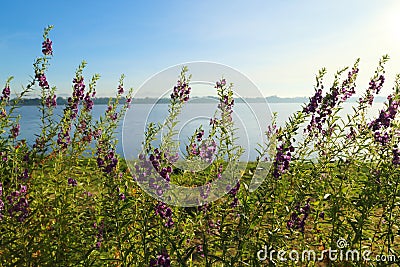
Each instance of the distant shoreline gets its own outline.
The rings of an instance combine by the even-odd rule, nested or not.
[[[248,98],[242,99],[236,98],[235,101],[237,103],[242,103],[246,102],[251,103],[265,103],[265,101],[268,103],[299,103],[301,104],[309,102],[309,97],[293,97],[293,98],[273,96],[269,96],[264,99],[262,98]],[[136,98],[132,99],[132,104],[152,104],[156,102],[160,104],[168,104],[170,99],[166,98],[159,98],[161,99],[153,98]],[[197,104],[211,103],[215,103],[219,99],[213,95],[208,97],[193,97],[190,103]],[[20,101],[18,105],[25,106],[35,106],[40,105],[40,98],[25,98]],[[115,98],[103,97],[93,99],[95,105],[107,105],[110,99],[115,100]],[[57,99],[57,105],[65,105],[68,103],[67,98],[59,97]],[[375,102],[382,103],[386,101],[386,97],[376,96],[375,98]],[[346,102],[353,103],[357,102],[358,98],[359,97],[353,97],[349,99]],[[123,99],[121,103],[125,102]],[[11,102],[15,101],[13,99]]]

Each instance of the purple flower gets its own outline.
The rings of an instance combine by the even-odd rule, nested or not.
[[[192,145],[186,147],[186,149],[188,152],[189,153],[192,155],[197,155],[198,153],[197,145],[195,143],[191,144]]]
[[[167,173],[172,173],[172,167],[171,166],[167,166],[166,171],[167,169]]]
[[[347,79],[343,81],[340,92],[342,96],[340,100],[345,101],[352,96],[355,92],[355,87],[353,83],[351,82],[355,80],[359,70],[358,68],[354,68],[348,73],[348,77]]]
[[[308,114],[316,112],[318,107],[322,100],[322,89],[317,89],[319,90],[316,90],[315,94],[310,100],[309,104],[304,108],[304,112]]]
[[[44,41],[43,40],[42,47],[42,53],[45,55],[52,55],[53,53],[52,45],[52,41],[48,38]]]
[[[14,191],[9,195],[6,198],[10,207],[9,206],[8,212],[11,218],[16,216],[17,221],[21,222],[27,218],[28,217],[29,209],[28,211],[29,205],[28,201],[25,196],[27,192],[27,187],[23,185],[20,185],[19,191]]]
[[[202,159],[209,163],[211,163],[212,162],[215,155],[216,150],[217,146],[216,142],[213,140],[207,140],[203,142],[202,142],[197,153],[200,157]]]
[[[164,218],[166,217],[165,212],[165,211],[167,207],[165,203],[161,202],[159,202],[156,206],[155,212],[156,214],[162,216],[160,217]]]
[[[171,228],[174,224],[174,220],[173,222],[172,218],[168,218],[167,223],[166,221],[165,225],[167,228]]]
[[[132,101],[132,98],[131,97],[126,99],[126,103],[128,104],[128,108],[129,108]]]
[[[230,205],[233,209],[235,207],[239,204],[239,200],[236,195],[237,195],[238,192],[240,187],[240,181],[238,181],[234,188],[230,188],[229,184],[226,189],[229,191],[228,194],[234,197],[234,198]]]
[[[378,118],[374,120],[369,123],[369,128],[370,128],[374,131],[380,130],[382,128],[388,128],[393,120],[395,119],[399,106],[398,102],[391,99],[392,96],[389,96],[389,103],[386,109],[381,110]]]
[[[196,249],[198,254],[199,252],[200,254],[201,257],[205,257],[203,250],[203,246],[202,245],[198,245]]]
[[[118,114],[116,113],[112,113],[114,114],[110,114],[110,119],[114,121],[116,121],[118,117]]]
[[[374,134],[374,138],[376,142],[380,143],[382,145],[386,145],[389,141],[389,136],[387,132],[384,132],[382,133],[378,131],[377,130]]]
[[[186,83],[185,82],[183,83],[180,81],[178,81],[176,86],[173,89],[173,91],[170,96],[172,100],[177,101],[183,102],[187,102],[189,100],[189,96],[191,91],[191,87]]]
[[[204,135],[204,130],[200,130],[202,131],[198,131],[196,135],[196,138],[199,143],[202,139]]]
[[[165,215],[164,213],[165,217],[171,217],[172,216],[172,212],[171,208],[167,207],[165,211]]]
[[[26,181],[29,177],[29,171],[26,167],[23,172],[18,178],[24,181]]]
[[[45,74],[41,73],[40,73],[36,75],[36,77],[39,83],[39,86],[45,89],[49,89],[50,87],[46,77]]]
[[[80,100],[82,100],[84,96],[85,85],[84,82],[84,77],[80,76],[81,77],[75,78],[73,80],[74,87],[73,96],[74,98]]]
[[[157,260],[154,258],[150,260],[149,266],[152,267],[156,267],[157,265]]]
[[[211,186],[210,182],[207,182],[205,186],[200,187],[199,188],[200,192],[200,196],[204,199],[207,199],[210,193],[211,187]],[[205,187],[205,191],[203,188]]]
[[[289,169],[289,167],[291,159],[291,153],[294,152],[294,148],[292,145],[286,146],[282,143],[277,149],[278,151],[275,157],[273,174],[275,178],[278,178]]]
[[[3,217],[2,212],[4,210],[4,206],[5,206],[3,201],[2,200],[1,198],[0,201],[0,221],[1,221]]]
[[[19,190],[21,194],[23,194],[27,193],[27,186],[25,185],[20,185],[20,186]]]
[[[124,93],[124,89],[122,85],[119,85],[118,88],[118,94],[120,94],[120,95]]]
[[[66,129],[65,132],[60,132],[58,135],[57,144],[61,145],[61,147],[66,148],[71,141],[69,131],[69,129]],[[60,130],[63,131],[63,129]]]
[[[8,161],[8,158],[6,152],[0,152],[0,156],[3,162],[4,160],[4,162]]]
[[[72,178],[68,178],[68,184],[73,186],[77,186],[77,181],[76,180]]]
[[[374,94],[378,94],[383,86],[383,85],[385,81],[385,77],[382,75],[381,75],[377,78],[372,79],[369,83],[369,86],[364,97],[359,99],[359,102],[362,103],[367,103],[370,105],[374,104],[373,103],[374,98]]]
[[[304,207],[300,208],[299,204],[295,206],[295,210],[297,211],[292,213],[290,218],[287,222],[287,228],[290,230],[295,229],[299,229],[301,233],[304,233],[305,227],[305,223],[311,211],[310,203],[310,199],[307,199],[306,203]],[[302,219],[298,216],[300,216],[303,215]]]
[[[84,191],[86,192],[82,193],[88,197],[91,197],[92,195],[92,193],[88,191]]]
[[[233,208],[237,207],[239,203],[239,199],[236,197],[233,198],[235,199],[231,202],[230,206]]]
[[[122,193],[120,194],[119,195],[119,199],[121,200],[125,200],[126,198],[126,196]]]
[[[98,167],[102,169],[105,173],[111,173],[116,167],[118,163],[118,159],[116,156],[115,152],[112,150],[110,150],[103,158],[99,156],[98,155],[97,161]],[[101,150],[99,150],[98,153],[99,155],[101,152]]]
[[[238,193],[240,186],[240,181],[234,186],[236,187],[231,188],[228,186],[227,185],[227,190],[229,190],[229,192],[228,193],[233,196],[236,196],[237,192]]]
[[[164,249],[161,254],[157,256],[157,259],[151,259],[150,262],[150,267],[169,267],[171,266],[170,257],[165,249]]]
[[[221,80],[216,82],[215,88],[221,88],[226,85],[226,80],[225,79],[221,79]]]
[[[368,124],[369,128],[374,132],[374,137],[376,142],[383,144],[381,145],[386,145],[388,142],[390,137],[389,137],[388,133],[384,130],[390,127],[392,122],[395,118],[397,114],[397,111],[399,107],[399,102],[392,99],[394,97],[391,95],[388,96],[389,102],[386,108],[381,110],[379,114],[379,117],[372,121]]]
[[[400,151],[397,145],[395,145],[392,151],[393,153],[393,157],[392,161],[393,165],[400,165]]]
[[[51,95],[47,96],[45,102],[46,106],[50,108],[51,107],[55,107],[57,106],[56,95],[50,96]]]
[[[207,230],[208,233],[210,234],[214,233],[212,234],[217,234],[221,227],[221,222],[222,221],[218,220],[214,223],[211,219],[208,223],[208,227],[209,227]]]
[[[86,110],[90,110],[88,111],[92,110],[93,106],[94,106],[94,102],[91,98],[89,94],[90,93],[86,93],[86,95],[84,99],[85,102],[84,103]]]
[[[10,96],[10,92],[11,94],[10,89],[8,85],[3,89],[2,94],[1,100],[8,100]]]
[[[94,131],[93,134],[94,138],[97,139],[101,136],[102,132],[102,130],[100,129],[98,129]]]
[[[12,138],[16,138],[19,134],[20,130],[20,126],[21,125],[18,124],[14,125],[11,129],[11,136]]]
[[[174,225],[174,221],[172,219],[173,214],[172,209],[162,202],[158,202],[158,203],[156,206],[155,211],[156,215],[158,215],[162,218],[166,220],[166,221],[164,225],[169,228],[170,228]]]
[[[98,226],[96,223],[93,223],[93,228],[97,229],[97,232],[96,237],[97,241],[95,245],[95,248],[100,250],[103,239],[104,225],[104,220],[103,222],[102,220],[101,225]]]
[[[350,139],[354,138],[356,135],[356,133],[353,127],[351,125],[350,130],[350,132],[345,136],[349,139]]]
[[[322,126],[326,121],[326,118],[332,113],[332,109],[335,108],[340,101],[345,101],[352,96],[355,92],[355,88],[354,81],[356,78],[358,72],[358,68],[354,67],[348,74],[348,78],[342,82],[341,86],[336,86],[332,87],[328,93],[323,97],[322,95],[323,85],[319,86],[319,88],[315,90],[314,96],[310,98],[309,104],[305,108],[304,106],[303,112],[311,115],[311,119],[309,124],[303,132],[311,132],[315,129],[320,133],[323,131]]]
[[[233,111],[234,101],[233,97],[229,88],[228,87],[228,91],[226,94],[224,87],[226,84],[225,78],[221,80],[216,82],[215,88],[216,88],[220,97],[218,107],[221,111],[223,120],[232,121],[232,115]],[[218,122],[216,121],[210,121],[210,124],[214,126],[215,122]]]

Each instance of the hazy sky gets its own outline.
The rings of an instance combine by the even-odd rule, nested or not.
[[[88,62],[86,77],[98,72],[102,77],[98,85],[99,95],[111,95],[122,72],[127,76],[126,84],[137,89],[148,77],[174,64],[199,60],[216,62],[228,65],[242,72],[255,82],[265,96],[276,95],[286,97],[312,95],[316,72],[323,66],[328,67],[328,77],[332,77],[336,69],[353,64],[357,57],[361,57],[359,91],[366,87],[381,55],[388,53],[392,59],[388,62],[386,92],[392,87],[394,74],[400,73],[400,1],[368,1],[364,0],[350,1],[287,1],[204,1],[3,1],[0,22],[0,79],[3,83],[9,75],[15,75],[13,89],[18,90],[22,84],[26,84],[33,72],[31,66],[35,57],[40,54],[42,29],[49,24],[56,26],[50,35],[54,43],[54,56],[48,76],[50,83],[58,87],[60,93],[70,93],[73,74],[81,59]]]

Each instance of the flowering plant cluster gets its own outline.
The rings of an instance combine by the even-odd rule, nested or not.
[[[41,54],[34,62],[34,76],[25,88],[12,99],[11,92],[12,77],[8,79],[1,93],[0,106],[1,111],[0,120],[0,152],[1,156],[0,169],[0,231],[2,235],[0,243],[0,266],[22,266],[36,262],[35,265],[69,265],[74,261],[78,264],[84,258],[78,259],[75,248],[67,252],[64,246],[85,243],[88,251],[94,249],[99,250],[106,236],[105,231],[108,221],[100,218],[104,217],[103,212],[109,212],[110,200],[117,202],[125,198],[124,192],[118,188],[124,188],[122,181],[125,172],[118,166],[119,156],[114,152],[116,144],[115,135],[118,124],[131,102],[132,89],[128,90],[126,95],[123,86],[123,75],[120,81],[115,100],[111,99],[109,106],[104,115],[96,121],[92,116],[96,94],[96,82],[100,76],[96,74],[86,84],[83,74],[86,63],[84,62],[79,66],[72,81],[72,92],[65,107],[57,105],[56,87],[51,86],[47,77],[47,71],[54,53],[52,41],[49,36],[50,30],[54,27],[50,26],[44,30]],[[19,122],[18,110],[24,96],[38,89],[41,100],[39,107],[41,118],[41,130],[32,146],[19,137],[23,127]],[[94,228],[90,225],[99,220],[103,222],[101,228]],[[35,239],[31,246],[25,246],[28,235]],[[93,187],[93,183],[107,185],[99,191]],[[61,118],[55,116],[56,109],[63,109]],[[71,229],[79,229],[77,233],[71,235]],[[103,165],[99,163],[99,159],[103,159]],[[109,177],[113,177],[112,184]]]
[[[84,74],[86,62],[80,63],[72,80],[71,95],[64,106],[57,102],[57,90],[47,75],[52,57],[56,54],[50,35],[51,26],[45,29],[39,57],[34,62],[34,75],[23,91],[12,97],[12,77],[7,79],[0,96],[0,266],[240,266],[291,265],[272,261],[264,262],[256,257],[261,247],[304,250],[334,248],[339,238],[345,238],[350,249],[368,249],[377,254],[392,254],[398,259],[388,264],[398,264],[400,259],[400,196],[400,124],[398,111],[400,100],[400,75],[396,76],[392,91],[383,107],[371,118],[366,115],[374,109],[376,95],[380,93],[386,81],[384,67],[388,57],[383,56],[364,93],[356,85],[359,60],[351,67],[337,72],[329,89],[324,86],[325,68],[316,77],[315,92],[304,106],[283,124],[277,123],[277,113],[266,131],[267,142],[260,145],[258,162],[241,162],[244,148],[238,145],[236,136],[234,87],[224,78],[217,80],[214,87],[219,100],[215,114],[210,119],[209,130],[198,127],[188,141],[185,155],[179,154],[175,128],[184,105],[189,105],[192,91],[190,71],[185,66],[171,91],[167,117],[163,123],[148,123],[141,153],[133,161],[125,160],[118,155],[116,134],[122,118],[132,103],[132,90],[125,87],[123,74],[116,87],[115,97],[110,100],[99,119],[92,114],[95,109],[96,87],[99,74],[87,79]],[[23,97],[37,89],[42,100],[39,105],[41,129],[32,145],[20,138],[25,126],[19,122],[18,110]],[[171,190],[175,186],[198,189],[198,198],[190,199],[195,205],[176,207],[168,201],[183,192]],[[261,177],[264,181],[254,193],[249,190],[254,174],[267,166],[272,168]],[[357,94],[361,95],[350,114],[343,115],[344,107]],[[320,263],[309,259],[308,265],[328,266],[336,264],[325,259]],[[218,188],[226,194],[213,202]],[[340,266],[356,266],[362,263],[347,261]]]
[[[317,240],[316,246],[335,247],[335,240],[345,237],[351,248],[360,250],[368,246],[371,250],[379,248],[380,253],[385,252],[392,255],[398,235],[393,233],[393,229],[397,229],[399,221],[398,212],[396,205],[399,180],[398,175],[399,152],[398,143],[400,141],[398,116],[399,84],[400,75],[396,76],[393,92],[387,97],[387,101],[375,118],[369,119],[366,113],[373,108],[375,96],[380,93],[385,81],[384,66],[389,56],[383,56],[374,75],[370,80],[368,87],[353,107],[354,113],[344,116],[342,113],[347,101],[356,93],[356,80],[359,70],[358,59],[342,80],[341,78],[348,68],[338,71],[329,90],[324,94],[323,78],[326,74],[326,69],[321,69],[316,78],[315,93],[301,111],[297,112],[282,126],[271,125],[266,136],[276,138],[277,142],[275,152],[272,157],[272,175],[277,181],[268,181],[273,185],[264,189],[273,194],[264,201],[272,201],[283,198],[287,199],[280,209],[287,210],[273,220],[271,224],[282,219],[286,221],[286,228],[290,231],[289,236],[296,236],[302,240]],[[275,235],[269,239],[270,246],[276,246]],[[314,245],[302,243],[303,249],[310,249]],[[299,203],[307,199],[305,207],[300,208]],[[385,221],[385,227],[378,226],[380,221]],[[385,244],[377,245],[380,241]],[[379,238],[375,231],[379,231]]]

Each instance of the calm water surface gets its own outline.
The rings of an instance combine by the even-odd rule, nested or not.
[[[256,147],[264,139],[260,136],[260,127],[264,128],[261,131],[262,132],[266,131],[266,126],[270,123],[270,118],[271,112],[278,112],[277,125],[282,125],[289,117],[292,114],[301,108],[302,104],[298,103],[275,103],[269,104],[270,110],[266,110],[266,106],[260,103],[252,104],[252,110],[257,114],[264,114],[258,118],[258,124],[256,117],[248,112],[248,107],[241,103],[235,105],[234,121],[238,127],[238,143],[243,146],[249,148],[247,156],[253,161],[257,156]],[[140,148],[140,145],[143,139],[144,127],[146,121],[160,122],[164,120],[168,109],[167,104],[161,104],[157,105],[152,109],[150,105],[144,104],[135,104],[131,109],[126,117],[125,122],[120,123],[117,134],[118,142],[117,152],[123,155],[122,138],[122,133],[124,132],[125,150],[125,154],[129,157],[136,155]],[[184,108],[179,118],[180,122],[177,126],[178,136],[181,143],[181,150],[184,150],[188,138],[194,131],[198,127],[202,124],[207,134],[209,118],[213,115],[217,105],[216,103],[201,104],[197,103],[188,106]],[[33,144],[37,134],[40,134],[40,117],[38,108],[34,106],[24,106],[19,109],[21,129],[21,138],[26,139],[29,144]],[[103,105],[94,106],[93,115],[96,120],[102,115],[108,106]],[[368,117],[376,116],[379,111],[383,106],[383,103],[376,103],[369,112]],[[341,113],[344,118],[346,114],[353,113],[352,107],[353,103],[346,103]],[[61,116],[63,107],[59,106],[56,110],[55,118],[57,119]]]

